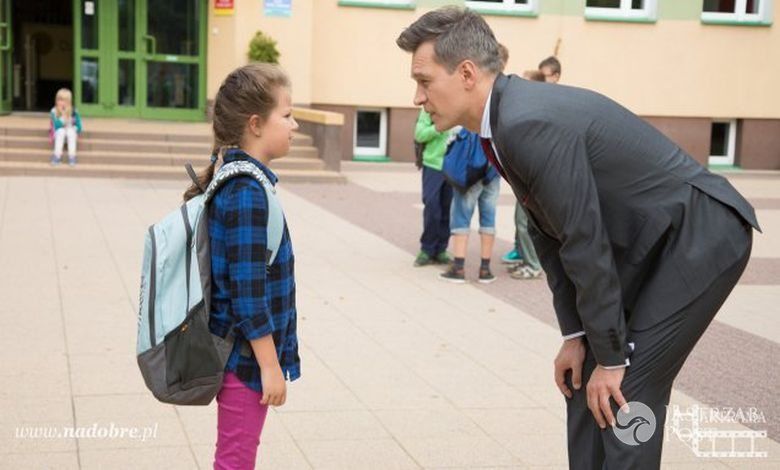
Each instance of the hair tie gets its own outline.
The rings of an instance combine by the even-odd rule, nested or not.
[[[216,164],[216,163],[218,159],[218,155],[215,153],[216,154],[212,154],[210,158],[211,162],[211,164]]]

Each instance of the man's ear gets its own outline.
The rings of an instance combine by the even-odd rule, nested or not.
[[[476,86],[477,80],[477,74],[478,72],[476,64],[470,60],[466,59],[458,65],[458,73],[463,83],[466,90],[471,90]]]

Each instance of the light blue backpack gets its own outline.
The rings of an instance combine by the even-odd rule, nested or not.
[[[273,185],[258,167],[247,161],[234,161],[219,168],[212,181],[202,194],[192,198],[157,224],[150,226],[145,239],[138,321],[137,360],[146,385],[161,402],[182,405],[208,405],[221,389],[225,365],[233,346],[234,338],[232,329],[225,339],[211,333],[208,328],[211,292],[211,273],[207,208],[212,197],[225,182],[238,175],[249,175],[256,179],[265,190],[268,203],[267,248],[266,265],[272,264],[279,248],[284,230],[284,216]],[[195,182],[193,169],[188,165],[188,172]]]

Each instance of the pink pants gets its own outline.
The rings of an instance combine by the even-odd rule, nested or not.
[[[251,390],[245,385],[232,373],[226,373],[222,387],[217,396],[218,406],[218,434],[214,466],[214,470],[233,470],[254,469],[260,437],[267,414],[268,406],[259,404],[263,394]]]

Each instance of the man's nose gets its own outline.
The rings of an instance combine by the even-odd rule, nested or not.
[[[414,99],[414,103],[416,106],[420,106],[424,104],[427,100],[427,98],[425,94],[422,90],[420,86],[418,86],[415,93]]]

